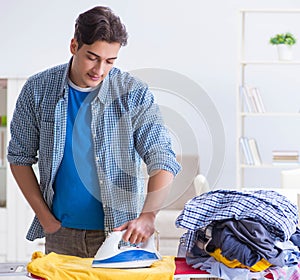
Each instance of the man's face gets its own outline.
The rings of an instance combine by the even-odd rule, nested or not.
[[[78,43],[76,39],[72,39],[70,46],[71,53],[73,54],[73,59],[71,67],[70,76],[71,81],[78,86],[83,88],[88,87],[95,87],[101,83],[112,68],[117,57],[120,49],[120,44],[116,42],[112,43],[109,43],[105,41],[97,41],[90,45],[83,44],[83,46],[78,50]]]

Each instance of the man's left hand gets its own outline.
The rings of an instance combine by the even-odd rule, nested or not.
[[[128,241],[132,244],[136,244],[147,241],[148,238],[154,233],[155,229],[154,223],[155,219],[155,214],[150,212],[148,213],[141,213],[141,214],[138,218],[125,223],[119,227],[115,228],[114,227],[114,231],[121,231],[126,230],[126,231],[123,235],[123,241],[128,242]]]

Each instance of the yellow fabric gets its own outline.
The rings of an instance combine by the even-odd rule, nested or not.
[[[218,248],[213,252],[209,254],[214,257],[217,261],[221,262],[227,266],[231,268],[246,268],[254,272],[258,272],[263,271],[270,267],[272,264],[270,263],[266,260],[262,258],[262,259],[252,266],[250,267],[243,264],[237,260],[236,259],[232,260],[228,260],[227,258],[223,256],[220,248]]]
[[[78,280],[94,280],[92,279],[111,280],[129,279],[132,280],[172,280],[175,272],[175,261],[173,256],[164,256],[162,260],[154,262],[151,267],[147,268],[123,269],[93,268],[91,266],[93,258],[82,258],[52,253],[46,255],[41,252],[34,252],[32,256],[32,261],[27,266],[27,270],[31,273],[42,278],[49,280],[71,279]]]

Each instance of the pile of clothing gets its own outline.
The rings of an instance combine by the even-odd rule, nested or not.
[[[187,229],[186,233],[182,236],[179,251],[179,256],[185,256],[187,263],[195,268],[199,268],[223,279],[260,279],[271,273],[274,279],[300,279],[300,269],[298,265],[300,257],[300,231],[298,227],[298,208],[285,197],[274,191],[268,190],[248,191],[226,190],[215,190],[203,194],[192,199],[186,203],[182,212],[176,220],[176,226]]]

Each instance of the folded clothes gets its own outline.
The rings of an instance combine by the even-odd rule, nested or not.
[[[287,241],[296,230],[298,222],[298,207],[292,203],[284,196],[274,191],[269,190],[249,191],[221,190],[216,190],[205,193],[192,199],[186,203],[182,212],[177,218],[176,223],[177,227],[185,228],[188,230],[185,237],[186,241],[186,247],[189,252],[192,248],[195,241],[195,235],[197,230],[206,228],[210,224],[215,221],[220,221],[228,219],[242,220],[243,219],[252,219],[260,223],[265,227],[272,237],[277,238],[281,241]]]
[[[186,255],[190,257],[195,256],[199,259],[205,260],[212,256],[217,260],[223,263],[229,267],[245,267],[253,271],[261,271],[273,265],[282,267],[286,265],[295,265],[298,261],[300,254],[298,247],[291,241],[281,242],[272,237],[266,229],[259,223],[250,219],[243,220],[229,220],[214,222],[203,230],[198,230],[196,236],[196,242],[190,253]]]
[[[218,263],[223,263],[222,268],[246,269],[252,272],[258,273],[273,267],[285,267],[297,265],[300,258],[299,246],[300,240],[300,231],[297,227],[298,221],[298,208],[285,197],[274,191],[269,190],[251,191],[218,190],[205,193],[192,199],[185,204],[184,209],[176,221],[176,226],[186,228],[187,232],[182,236],[180,246],[181,253],[185,250],[187,263],[192,265],[201,267],[205,264],[213,264],[214,268],[218,267],[212,258]],[[227,273],[236,273],[226,269]]]
[[[223,263],[230,268],[247,268],[255,272],[264,270],[271,266],[272,264],[264,258],[276,258],[279,254],[279,250],[274,247],[274,240],[264,228],[258,223],[252,220],[245,219],[247,220],[228,220],[215,222],[210,225],[203,231],[201,230],[197,231],[197,240],[194,247],[188,255],[190,259],[193,256],[199,259],[205,257],[206,253],[206,259],[212,256],[218,261]]]
[[[270,263],[266,260],[262,258],[261,258],[251,266],[248,266],[242,263],[236,259],[230,260],[223,256],[222,253],[221,249],[217,248],[214,252],[210,253],[211,256],[215,258],[215,260],[220,262],[226,265],[227,267],[232,268],[246,268],[250,270],[250,271],[257,272],[263,271],[270,267],[272,264]]]
[[[237,260],[244,265],[251,268],[256,265],[257,269],[263,270],[272,265],[268,262],[270,259],[274,260],[279,254],[281,250],[275,247],[274,244],[275,240],[261,224],[251,219],[246,219],[242,220],[228,220],[216,222],[213,227],[211,240],[207,243],[206,249],[209,253],[213,253],[217,249],[221,250],[221,255],[230,261]],[[267,266],[263,265],[258,265],[262,260],[264,264],[268,264]],[[282,266],[285,264],[281,261]]]

